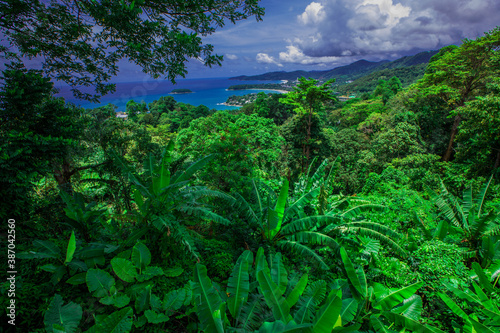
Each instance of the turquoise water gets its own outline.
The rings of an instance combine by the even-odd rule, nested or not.
[[[230,80],[227,78],[209,78],[207,79],[186,79],[178,80],[175,85],[167,81],[152,81],[117,83],[115,93],[103,97],[99,104],[94,104],[84,101],[74,99],[69,89],[61,88],[59,95],[63,97],[68,101],[86,108],[93,108],[110,103],[118,106],[118,111],[125,111],[127,102],[132,99],[137,102],[145,101],[147,103],[157,100],[162,96],[168,96],[173,89],[190,89],[194,93],[184,94],[173,94],[174,99],[179,102],[188,103],[196,106],[200,105],[204,105],[212,109],[222,110],[227,109],[236,109],[236,107],[225,106],[220,104],[225,102],[230,95],[243,95],[259,91],[255,90],[249,90],[227,91],[228,86],[239,84],[276,83],[281,81],[246,81]],[[270,92],[265,89],[260,91]]]

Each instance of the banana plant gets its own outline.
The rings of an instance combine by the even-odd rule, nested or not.
[[[322,259],[310,246],[325,245],[335,250],[339,248],[337,242],[332,238],[317,229],[335,221],[336,217],[320,216],[306,217],[302,212],[305,206],[309,204],[320,193],[320,188],[316,188],[306,193],[293,202],[289,202],[289,181],[284,180],[278,196],[273,199],[271,191],[267,190],[267,197],[263,196],[256,182],[252,180],[252,185],[255,205],[251,205],[248,201],[239,194],[235,194],[233,198],[229,203],[237,210],[252,229],[259,230],[260,236],[264,243],[285,250],[290,250],[317,263],[323,269],[328,270],[329,266]]]
[[[341,290],[336,289],[327,294],[325,281],[317,281],[307,287],[308,277],[306,273],[294,284],[290,283],[286,269],[279,253],[266,259],[263,248],[259,248],[255,260],[255,267],[252,267],[253,253],[247,250],[239,258],[229,279],[227,289],[222,291],[218,291],[207,275],[207,271],[204,265],[198,263],[195,268],[193,297],[195,309],[199,319],[201,331],[210,332],[264,332],[268,333],[289,332],[307,332],[330,333],[336,328],[341,328],[341,314],[343,307]]]
[[[479,264],[475,262],[471,265],[475,273],[471,288],[463,289],[449,282],[443,283],[454,296],[468,303],[468,309],[473,309],[472,313],[466,313],[454,300],[444,293],[437,294],[443,301],[463,322],[463,324],[459,324],[455,322],[451,323],[456,332],[472,333],[479,332],[500,332],[500,290],[497,285],[500,275],[500,260],[490,266],[491,273],[485,273]]]
[[[133,186],[133,196],[137,209],[136,214],[142,228],[135,233],[127,243],[132,243],[142,235],[146,234],[153,228],[162,232],[161,237],[170,237],[183,244],[187,251],[198,257],[192,235],[192,231],[187,228],[185,221],[189,216],[194,216],[225,225],[230,225],[230,221],[216,214],[209,209],[203,198],[212,197],[228,198],[228,196],[220,192],[207,189],[206,187],[191,185],[191,177],[213,159],[213,155],[207,156],[193,163],[186,169],[172,174],[170,168],[175,141],[171,140],[162,155],[161,162],[157,164],[156,159],[150,154],[142,167],[145,171],[142,175],[138,175],[129,168],[121,158],[115,154],[115,159],[123,172],[127,174]],[[158,233],[148,234],[153,238]]]
[[[419,322],[422,310],[422,299],[414,293],[424,284],[421,281],[399,289],[393,288],[388,288],[381,284],[377,283],[369,283],[366,278],[365,272],[361,266],[356,268],[350,259],[345,249],[341,248],[340,253],[351,297],[344,301],[351,303],[349,315],[342,318],[348,320],[351,325],[357,324],[362,326],[363,328],[373,330],[377,332],[393,332],[392,328],[397,327],[417,332],[443,332],[438,329]]]
[[[489,266],[493,260],[500,259],[500,213],[493,210],[485,213],[484,210],[486,197],[492,182],[493,176],[481,187],[479,192],[474,196],[471,188],[467,188],[463,193],[463,197],[462,204],[449,192],[442,181],[440,195],[427,188],[427,192],[441,212],[445,222],[440,222],[438,228],[435,232],[438,236],[444,238],[447,233],[454,233],[461,235],[462,239],[459,245],[461,246],[466,245],[470,250],[467,256],[470,262],[474,259],[481,261],[481,266],[485,268]]]

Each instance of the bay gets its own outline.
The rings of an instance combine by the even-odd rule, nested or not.
[[[75,99],[69,89],[64,87],[58,87],[60,91],[58,96],[64,97],[66,101],[79,105],[85,108],[93,108],[111,103],[119,107],[116,111],[125,111],[127,102],[133,100],[138,103],[142,101],[149,103],[159,99],[162,96],[173,96],[176,101],[190,104],[195,106],[204,105],[211,109],[221,110],[234,109],[238,107],[226,106],[222,104],[232,95],[244,95],[260,91],[269,92],[277,92],[275,91],[262,89],[240,90],[234,90],[228,91],[227,88],[232,85],[244,84],[278,83],[282,81],[247,81],[231,80],[228,78],[207,78],[205,79],[178,79],[175,85],[168,81],[152,80],[146,80],[139,82],[122,82],[116,84],[116,91],[101,98],[100,103],[96,104]],[[189,89],[193,93],[181,94],[168,94],[174,89]]]

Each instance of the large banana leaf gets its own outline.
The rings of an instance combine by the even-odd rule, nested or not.
[[[288,275],[283,262],[281,258],[281,254],[279,251],[274,257],[272,261],[271,274],[272,281],[277,285],[281,293],[284,294],[284,291],[285,293],[288,282]]]
[[[377,333],[396,333],[396,331],[390,329],[386,327],[386,326],[380,319],[377,315],[374,315],[370,316],[370,323],[373,327]]]
[[[355,290],[352,290],[353,294],[358,301],[362,300],[362,299],[366,298],[367,294],[367,290],[366,283],[362,283],[356,272],[353,265],[344,248],[341,248],[340,252],[342,260],[347,277],[350,284]]]
[[[319,264],[320,268],[324,270],[330,270],[329,266],[324,262],[323,258],[316,253],[310,248],[308,246],[304,245],[299,242],[291,240],[284,240],[277,243],[278,247],[294,252],[298,255],[311,260],[312,264]]]
[[[247,331],[252,331],[260,326],[263,320],[261,317],[261,312],[262,306],[265,302],[261,295],[257,296],[253,295],[248,302],[242,305],[241,311],[238,320],[242,328]]]
[[[305,207],[308,204],[319,194],[320,190],[320,188],[316,188],[309,192],[308,192],[302,196],[298,199],[286,209],[284,215],[290,218],[290,217],[294,215],[298,215]]]
[[[306,289],[304,295],[300,297],[298,304],[299,308],[295,314],[294,321],[299,324],[306,323],[310,323],[312,319],[313,314],[317,307],[323,300],[326,294],[326,285],[325,281],[322,280],[311,283]]]
[[[392,322],[397,326],[406,328],[406,329],[414,332],[425,333],[446,333],[438,329],[422,324],[412,319],[399,314],[394,313],[390,312],[383,312],[382,315]]]
[[[284,214],[288,196],[288,192],[289,186],[288,180],[284,180],[283,184],[281,188],[279,196],[274,209],[274,212],[276,212],[276,218],[273,218],[272,221],[269,221],[268,238],[273,239],[276,234],[280,231],[282,223],[284,218]],[[268,210],[271,211],[273,210]]]
[[[253,255],[251,251],[246,250],[239,258],[228,281],[227,293],[230,295],[227,301],[229,310],[234,319],[239,317],[242,305],[247,302],[250,285],[249,280],[249,275],[248,270],[253,260]]]
[[[481,189],[477,195],[474,199],[474,204],[477,205],[477,216],[479,217],[481,214],[485,199],[491,183],[493,179],[493,174],[488,181],[483,185]]]
[[[275,319],[283,321],[284,323],[288,323],[291,319],[290,314],[290,306],[286,301],[278,287],[272,280],[268,269],[264,269],[257,273],[257,279],[260,287],[264,295],[265,300],[267,304],[272,310]]]
[[[418,282],[411,285],[402,288],[397,290],[392,291],[387,295],[378,300],[373,306],[375,307],[380,306],[385,310],[390,310],[395,306],[403,302],[403,300],[407,299],[414,295],[414,294],[419,288],[423,286],[423,282]]]
[[[197,263],[194,272],[194,283],[195,281],[194,295],[197,314],[201,324],[202,329],[207,332],[216,332],[220,333],[224,332],[223,323],[220,312],[220,308],[222,304],[222,300],[213,286],[211,281],[207,275],[207,271],[205,266]]]
[[[214,155],[208,155],[196,161],[185,170],[184,172],[174,179],[171,180],[171,183],[177,183],[189,180],[191,176],[202,168],[208,163],[216,156]]]
[[[404,300],[402,305],[398,307],[392,309],[391,312],[398,313],[403,315],[414,320],[419,320],[421,316],[421,314],[423,307],[422,300],[419,295],[414,295],[409,298]]]
[[[338,290],[332,290],[325,303],[321,307],[318,311],[314,319],[313,326],[313,331],[316,333],[330,333],[333,329],[339,318],[339,316],[342,306],[342,302],[341,298],[337,294]]]
[[[476,274],[483,289],[490,293],[494,293],[494,288],[492,284],[490,283],[489,279],[485,274],[483,270],[480,265],[476,262],[474,262],[473,264],[472,262],[472,267]]]
[[[340,314],[343,323],[347,323],[353,320],[356,314],[358,306],[359,303],[353,298],[350,298],[342,300],[342,308]]]
[[[307,285],[308,280],[308,276],[309,275],[306,274],[302,275],[298,282],[290,293],[287,297],[286,300],[288,304],[292,307],[296,304],[299,299],[299,298],[303,293]]]

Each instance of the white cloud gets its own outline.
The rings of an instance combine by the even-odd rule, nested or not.
[[[238,56],[233,54],[225,54],[225,58],[229,59],[230,60],[237,60],[238,58]]]
[[[305,25],[310,25],[317,24],[321,22],[326,18],[326,14],[324,10],[324,6],[322,4],[315,2],[311,2],[306,8],[304,12],[300,15],[298,15],[298,21]]]
[[[317,64],[334,63],[339,60],[339,57],[330,56],[320,57],[314,57],[306,56],[298,47],[293,45],[290,45],[286,47],[288,52],[280,52],[279,57],[280,61],[283,62],[299,64],[306,65]]]
[[[278,62],[274,57],[269,55],[266,53],[258,53],[256,57],[256,61],[259,63],[263,63],[274,64],[278,65],[280,67],[284,66]]]

